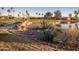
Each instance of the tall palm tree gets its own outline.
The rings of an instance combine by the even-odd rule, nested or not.
[[[4,9],[5,8],[1,7],[0,14],[1,17],[2,15]]]
[[[16,10],[13,10],[13,15],[15,11]]]
[[[2,8],[2,14],[4,9],[2,6],[1,10]]]
[[[13,7],[9,8],[12,9],[13,9]]]
[[[35,13],[38,18],[38,13],[37,12]]]
[[[36,14],[37,15],[38,15],[37,11]]]
[[[75,17],[75,19],[78,19],[78,13],[79,15],[78,11],[74,11]]]
[[[2,16],[2,12],[0,8],[0,16]]]
[[[29,14],[27,10],[26,11],[26,15],[29,16]]]
[[[9,9],[7,10],[8,14],[9,19],[11,16],[11,10]]]
[[[41,15],[41,13],[37,14],[40,15]]]
[[[25,16],[23,12],[22,15],[24,20],[26,18],[23,16]]]
[[[77,30],[78,28],[78,24],[76,22],[75,26]]]
[[[54,12],[55,16],[54,15],[55,19],[61,19],[62,15],[60,10],[58,10]]]
[[[44,20],[44,13],[41,14],[43,18]]]
[[[19,14],[19,18],[20,18],[22,13],[20,11]]]
[[[53,14],[51,12],[47,12],[44,16],[44,18],[49,19],[51,19]]]
[[[26,15],[28,20],[30,20],[30,15],[28,11],[26,9]]]
[[[10,8],[11,12],[10,11],[11,15],[12,17],[14,12],[13,12],[14,10],[13,11],[13,7]]]
[[[18,18],[20,18],[20,14],[17,14]]]
[[[43,13],[41,14],[42,13],[37,13],[35,14],[39,16],[42,15],[43,15]]]
[[[43,12],[42,15],[44,15]]]
[[[72,16],[71,12],[69,15],[70,21],[72,17]]]

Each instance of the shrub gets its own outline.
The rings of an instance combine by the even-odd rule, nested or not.
[[[37,38],[43,41],[50,42],[50,43],[53,42],[54,37],[56,36],[52,29],[54,29],[54,26],[50,24],[46,23],[48,22],[44,20],[41,22],[41,26],[42,30],[41,29],[38,36],[40,36]]]
[[[41,28],[44,29],[50,29],[55,27],[51,24],[49,24],[47,20],[44,20],[40,22],[41,24]]]
[[[39,32],[39,36],[38,39],[40,39],[40,40],[52,43],[54,38],[56,35],[55,33],[51,33],[52,31],[47,30],[49,31],[45,30],[44,30]]]
[[[65,44],[68,40],[67,34],[60,29],[56,29],[58,28],[54,25],[48,24],[47,21],[43,20],[41,23],[41,26],[42,30],[40,30],[39,35],[38,35],[40,40],[48,42],[57,43],[61,43]]]

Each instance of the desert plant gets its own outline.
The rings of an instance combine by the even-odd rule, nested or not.
[[[45,19],[51,19],[53,14],[51,12],[47,12],[44,16]]]
[[[55,33],[51,33],[51,31],[47,30],[49,31],[45,30],[42,30],[44,31],[40,31],[39,38],[40,40],[52,43],[54,38],[56,35]]]
[[[60,10],[58,10],[54,12],[55,16],[54,15],[55,19],[60,19],[62,16],[62,14]]]
[[[44,29],[50,29],[55,27],[51,24],[49,24],[47,20],[42,20],[44,21],[40,22],[41,24],[41,28]]]
[[[48,24],[48,21],[43,20],[41,23],[41,26],[42,30],[40,30],[39,35],[39,39],[43,41],[55,43],[57,43],[60,44],[58,43],[66,44],[68,40],[68,36],[67,35],[63,30],[59,29],[54,25]]]
[[[42,30],[40,30],[38,39],[42,40],[43,41],[49,42],[53,42],[53,38],[56,36],[52,29],[54,27],[52,25],[47,23],[48,22],[44,20],[41,22],[41,26]]]

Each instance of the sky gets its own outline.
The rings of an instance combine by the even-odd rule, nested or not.
[[[18,13],[21,12],[25,14],[26,9],[30,14],[30,16],[34,16],[37,17],[37,16],[41,17],[43,15],[38,16],[40,15],[36,15],[36,13],[41,13],[45,14],[46,12],[50,12],[54,14],[54,13],[56,10],[60,10],[61,11],[63,16],[68,16],[69,13],[75,14],[74,13],[75,10],[79,10],[79,7],[13,7],[14,11],[15,9],[14,16],[17,16]],[[7,10],[8,9],[11,7],[4,7],[4,10],[2,11],[3,15],[8,15]]]

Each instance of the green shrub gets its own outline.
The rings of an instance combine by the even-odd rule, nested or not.
[[[44,29],[50,29],[55,27],[51,24],[49,24],[47,20],[42,20],[44,21],[40,22],[41,24],[41,28]]]
[[[49,31],[43,30],[45,31],[40,31],[39,34],[38,40],[39,38],[40,40],[52,43],[54,38],[56,35],[55,33],[51,33],[51,31],[47,30]]]
[[[53,42],[53,40],[56,35],[53,31],[52,29],[54,29],[54,26],[50,24],[48,24],[48,22],[44,20],[41,22],[41,26],[42,30],[41,29],[38,36],[40,36],[37,38],[43,41],[49,42]]]
[[[58,29],[57,28],[55,25],[48,24],[47,21],[43,20],[41,23],[41,26],[42,30],[40,30],[39,35],[39,39],[43,41],[50,42],[56,43],[54,42],[62,43],[66,43],[68,39],[67,39],[66,35],[67,36],[62,30]]]

